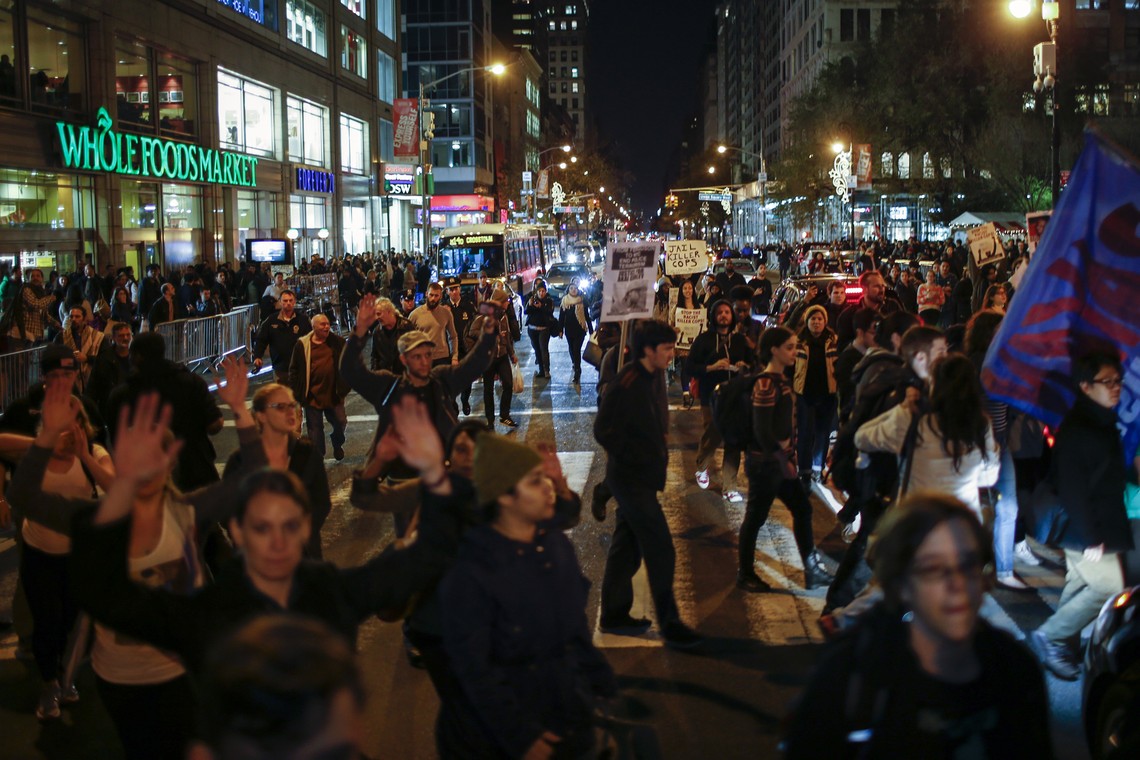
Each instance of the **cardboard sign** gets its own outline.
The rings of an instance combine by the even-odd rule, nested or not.
[[[677,308],[675,312],[675,326],[678,332],[677,349],[686,350],[690,348],[698,335],[704,330],[706,321],[706,311],[702,309],[685,309]]]
[[[1031,254],[1035,252],[1040,241],[1049,222],[1052,212],[1048,210],[1026,213],[1027,246],[1028,250]]]
[[[702,240],[665,241],[665,270],[667,275],[687,275],[704,272],[708,267],[707,243]]]
[[[656,243],[628,242],[612,244],[603,273],[604,293],[601,321],[623,321],[652,317],[652,313],[659,247]]]
[[[986,264],[1000,261],[1005,258],[1004,244],[999,235],[995,226],[992,222],[972,228],[967,231],[967,243],[976,266],[981,267]]]

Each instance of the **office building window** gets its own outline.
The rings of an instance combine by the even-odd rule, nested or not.
[[[567,93],[568,91],[568,83],[564,81],[562,82],[561,83],[561,92],[563,93]]]
[[[274,126],[275,101],[278,96],[277,90],[224,70],[218,69],[218,108],[222,148],[269,157],[276,157],[276,130]]]
[[[327,221],[329,204],[331,199],[319,196],[301,195],[290,195],[290,227],[301,230],[317,230],[328,227]]]
[[[578,62],[579,58],[579,51],[576,49],[571,51],[571,62]]]
[[[856,38],[860,41],[869,41],[871,37],[871,13],[870,9],[857,9],[856,18]]]
[[[368,144],[367,125],[364,121],[341,113],[340,120],[340,163],[342,172],[357,174],[367,174],[370,161]]]
[[[576,14],[576,9],[574,5],[566,5],[565,15],[572,16]]]
[[[579,68],[577,67],[572,67],[571,70],[571,77],[575,79],[579,77]]]
[[[574,93],[578,93],[579,91],[579,83],[577,82],[573,82],[572,85],[571,92]]]
[[[396,97],[396,71],[395,62],[392,56],[383,51],[378,51],[378,57],[377,78],[378,96],[381,101],[388,103],[393,103]]]
[[[151,73],[152,65],[151,50],[146,46],[134,40],[117,37],[115,50],[116,66],[115,86],[116,90],[116,109],[119,122],[125,127],[138,126],[149,126],[153,129],[152,108],[152,89]]]
[[[286,100],[286,112],[288,143],[288,160],[323,167],[327,166],[327,152],[329,112],[327,107],[289,95]]]
[[[551,94],[555,94],[557,90],[557,86],[555,82],[550,82],[549,85],[549,91]]]
[[[362,18],[366,18],[366,4],[365,0],[340,0],[342,6],[347,8],[356,15]]]
[[[195,126],[197,113],[197,87],[198,69],[197,64],[164,52],[160,51],[156,53],[157,63],[157,79],[156,88],[158,101],[157,105],[160,131],[171,136],[197,135]]]
[[[570,22],[570,26],[571,30],[575,30],[575,32],[578,28],[578,24],[577,20],[574,20]]]
[[[472,167],[476,165],[472,142],[468,140],[437,141],[432,142],[432,165],[442,167]]]
[[[894,173],[894,160],[893,155],[889,152],[883,152],[880,159],[882,176],[885,177],[891,177]]]
[[[556,31],[556,21],[552,20],[548,22],[548,30],[551,31]]]
[[[910,179],[910,157],[909,153],[900,153],[898,159],[898,179]]]
[[[541,135],[541,121],[537,114],[527,110],[527,133],[536,140],[540,139]]]
[[[327,57],[327,35],[325,14],[320,8],[304,0],[286,0],[287,36],[290,40],[323,57]]]
[[[60,109],[81,110],[83,106],[86,58],[82,25],[39,8],[29,7],[27,11],[27,23],[29,76],[28,83],[30,97],[33,105]]]
[[[383,118],[379,120],[378,144],[379,142],[379,160],[388,162],[394,160],[394,131],[392,121]]]
[[[378,31],[390,39],[395,40],[396,36],[396,0],[377,0],[377,17]]]
[[[840,9],[840,42],[852,41],[854,38],[854,9]]]
[[[365,36],[347,27],[342,25],[341,30],[342,47],[341,56],[342,67],[362,78],[367,78],[367,71],[366,67],[368,55],[367,50],[367,42]]]
[[[572,98],[571,102],[572,106],[572,108],[576,109],[579,108],[579,98]]]

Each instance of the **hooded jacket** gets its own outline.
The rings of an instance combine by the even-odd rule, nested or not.
[[[698,379],[699,393],[701,399],[711,399],[713,391],[718,384],[732,378],[737,373],[724,370],[709,371],[707,367],[722,358],[727,358],[733,364],[740,362],[751,362],[752,353],[744,335],[736,331],[736,315],[729,300],[721,299],[714,302],[709,309],[710,320],[709,328],[696,337],[690,349],[688,358],[690,374]],[[732,322],[727,336],[721,336],[717,331],[714,316],[721,303],[727,306],[732,314]]]

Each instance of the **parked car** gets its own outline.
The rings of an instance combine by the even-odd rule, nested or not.
[[[824,291],[832,281],[842,281],[846,288],[846,299],[848,304],[858,303],[863,294],[858,277],[851,274],[823,273],[825,274],[800,275],[789,277],[778,285],[774,291],[766,323],[769,327],[783,324],[795,307],[801,303],[807,292],[808,284],[818,284]]]
[[[1140,743],[1140,586],[1134,586],[1113,597],[1103,606],[1095,623],[1085,653],[1082,711],[1090,754],[1094,760],[1113,758],[1136,757],[1136,750]]]
[[[757,268],[751,259],[741,258],[732,258],[728,259],[720,259],[714,262],[711,270],[714,277],[724,271],[728,262],[732,262],[735,271],[739,273],[744,277],[745,281],[749,280],[757,274]]]
[[[549,295],[557,302],[565,295],[571,282],[577,283],[580,291],[585,292],[589,290],[594,280],[594,275],[587,265],[583,263],[572,263],[566,262],[552,265],[547,273],[546,279],[548,286]]]

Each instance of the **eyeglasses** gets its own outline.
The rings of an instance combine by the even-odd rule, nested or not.
[[[951,579],[959,576],[965,581],[971,582],[980,579],[984,566],[978,557],[964,559],[958,566],[952,566],[936,564],[919,566],[912,569],[912,573],[919,582],[929,585],[933,585],[938,583],[945,584],[949,583]]]
[[[266,405],[266,408],[279,411],[291,409],[296,410],[299,406],[299,404],[292,402],[280,402],[276,403],[271,403]]]
[[[1116,377],[1104,378],[1100,378],[1092,380],[1092,383],[1102,385],[1110,389],[1114,389],[1122,387],[1123,382],[1121,376],[1114,376]]]

